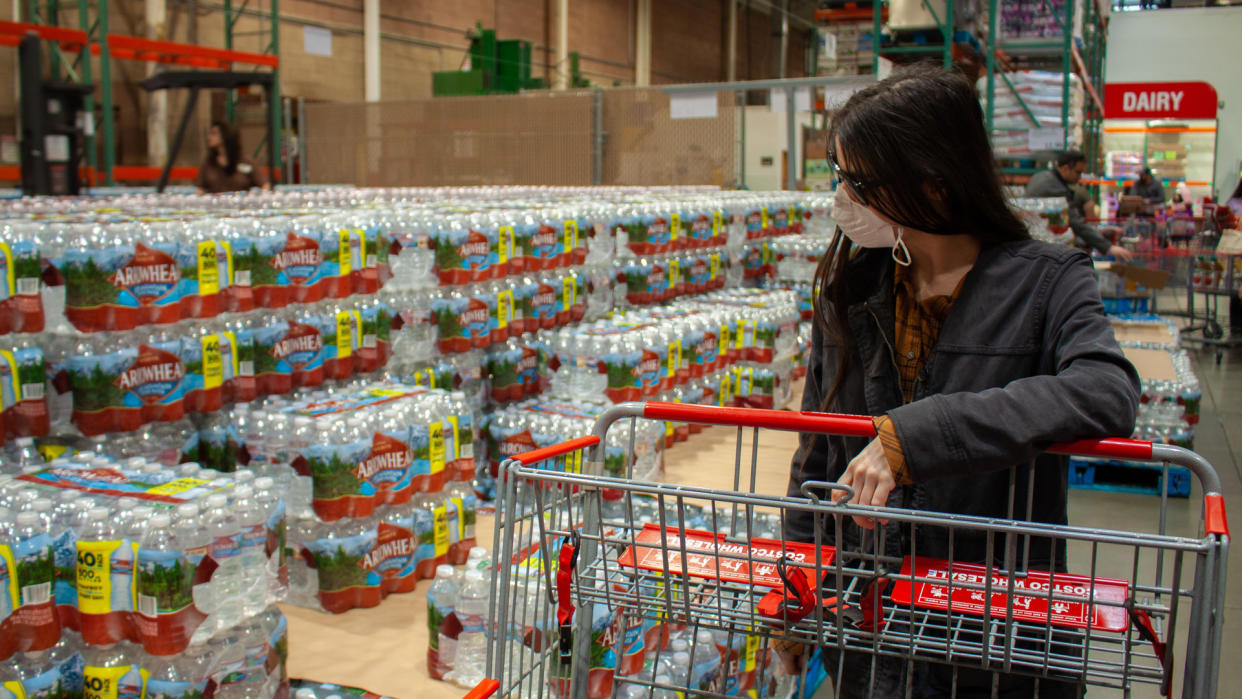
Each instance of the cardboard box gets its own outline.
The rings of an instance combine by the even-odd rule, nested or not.
[[[1123,320],[1112,320],[1111,324],[1118,342],[1127,342],[1158,345],[1167,345],[1171,346],[1175,344],[1174,338],[1168,326],[1161,323],[1132,322]]]
[[[1172,354],[1166,350],[1123,347],[1123,352],[1135,367],[1141,379],[1174,382],[1178,380],[1177,372],[1172,360]]]
[[[1104,261],[1099,261],[1094,264],[1098,272],[1109,272],[1116,275],[1124,280],[1127,290],[1137,292],[1138,285],[1153,290],[1157,290],[1165,288],[1171,275],[1169,271],[1156,270]]]

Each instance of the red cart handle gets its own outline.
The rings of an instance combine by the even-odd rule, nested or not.
[[[709,406],[653,401],[643,403],[643,417],[657,420],[733,426],[756,427],[785,431],[822,433],[864,437],[875,437],[876,431],[871,417],[822,413]]]
[[[487,699],[495,694],[499,689],[499,682],[494,679],[484,679],[469,692],[465,695],[463,699]]]
[[[803,412],[710,406],[653,401],[643,403],[643,417],[657,420],[731,426],[758,427],[775,430],[866,437],[877,436],[872,417],[853,415],[812,412]],[[1078,455],[1110,459],[1153,460],[1153,444],[1148,441],[1119,438],[1082,440],[1057,444],[1049,448],[1049,452]]]

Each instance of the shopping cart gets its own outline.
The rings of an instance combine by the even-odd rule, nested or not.
[[[934,668],[951,676],[951,695],[969,678],[1026,675],[1038,683],[1067,682],[1109,688],[1127,696],[1146,685],[1148,694],[1215,697],[1223,614],[1228,533],[1219,479],[1207,461],[1185,449],[1122,438],[1057,445],[1054,453],[1182,465],[1196,474],[1203,489],[1203,510],[1191,523],[1193,536],[1170,535],[1179,513],[1164,495],[1153,532],[1105,530],[1022,521],[1021,515],[995,519],[848,504],[850,488],[832,483],[806,483],[799,498],[756,492],[759,436],[768,429],[873,438],[871,418],[650,402],[612,406],[599,420],[593,435],[514,457],[505,463],[496,524],[496,557],[488,678],[471,696],[609,697],[764,696],[810,687],[806,677],[783,677],[774,648],[821,660],[835,681],[861,657],[908,668]],[[704,488],[601,476],[605,450],[634,447],[635,421],[640,418],[736,427],[732,479],[711,473]],[[1069,572],[1035,570],[1026,559],[1031,542],[1066,545]],[[826,545],[826,532],[842,542],[847,519],[869,519],[885,536],[864,537],[857,550]],[[984,561],[955,561],[952,541],[972,532],[987,538]],[[788,517],[813,517],[815,542],[789,541],[781,535]],[[947,561],[905,553],[918,550],[917,536],[949,536]],[[1030,467],[1011,471],[1009,513],[1022,512],[1012,493]],[[897,533],[911,545],[895,551],[886,543]]]
[[[1238,341],[1227,337],[1220,320],[1224,313],[1220,302],[1237,294],[1242,280],[1242,256],[1216,251],[1222,236],[1213,216],[1197,217],[1182,215],[1173,215],[1159,218],[1131,218],[1125,222],[1121,242],[1135,253],[1135,259],[1131,263],[1170,273],[1167,288],[1185,288],[1184,309],[1159,309],[1161,314],[1188,318],[1188,324],[1180,330],[1185,340],[1214,348],[1217,364],[1223,359],[1223,348],[1240,346]],[[1150,300],[1150,312],[1157,312],[1156,297],[1154,293]]]

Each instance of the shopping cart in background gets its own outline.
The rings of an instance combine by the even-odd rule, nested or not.
[[[1220,318],[1227,312],[1228,300],[1222,305],[1221,300],[1237,294],[1242,286],[1242,256],[1217,252],[1222,232],[1216,228],[1214,216],[1197,217],[1176,214],[1157,218],[1135,217],[1125,221],[1120,243],[1135,253],[1135,260],[1131,263],[1169,273],[1168,288],[1185,289],[1185,309],[1159,309],[1163,315],[1185,317],[1190,323],[1180,331],[1187,341],[1216,348],[1216,362],[1221,362],[1223,348],[1242,344],[1227,337]],[[1154,294],[1150,311],[1157,312]]]
[[[875,434],[870,418],[650,402],[615,405],[600,418],[592,435],[506,460],[496,523],[496,556],[488,678],[472,695],[587,697],[771,696],[775,687],[790,696],[812,688],[807,677],[784,678],[774,649],[779,646],[822,659],[829,678],[843,672],[840,650],[901,663],[928,663],[951,672],[955,691],[959,673],[1008,673],[1114,689],[1126,696],[1144,684],[1168,696],[1215,697],[1222,625],[1228,534],[1219,478],[1204,458],[1181,448],[1123,439],[1059,444],[1054,453],[1182,465],[1196,474],[1203,490],[1203,510],[1185,534],[1171,533],[1166,493],[1148,531],[1099,530],[1022,521],[1023,504],[1009,500],[1009,519],[989,519],[911,510],[849,506],[850,488],[833,483],[806,483],[799,498],[755,492],[758,442],[767,429],[869,438]],[[733,426],[737,441],[731,478],[707,473],[701,488],[601,476],[605,445],[630,444],[640,419]],[[871,520],[879,531],[900,534],[915,552],[917,537],[980,534],[988,541],[984,561],[961,561],[933,559],[887,548],[892,536],[864,537],[857,551],[826,544],[824,531],[842,541],[844,523],[853,516]],[[1068,546],[1068,572],[1034,570],[1024,557],[1037,540]],[[815,542],[785,540],[783,523],[797,514],[814,518]],[[1011,471],[1011,486],[1033,474],[1022,466]]]

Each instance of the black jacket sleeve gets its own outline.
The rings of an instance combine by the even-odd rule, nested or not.
[[[1028,461],[1053,443],[1081,439],[1130,436],[1134,427],[1140,391],[1138,374],[1119,348],[1101,302],[1090,261],[1085,255],[1074,255],[1053,272],[1042,330],[1042,352],[1045,366],[1052,367],[1052,373],[1015,380],[1006,386],[975,393],[938,394],[900,407],[890,413],[915,481],[993,470]]]

